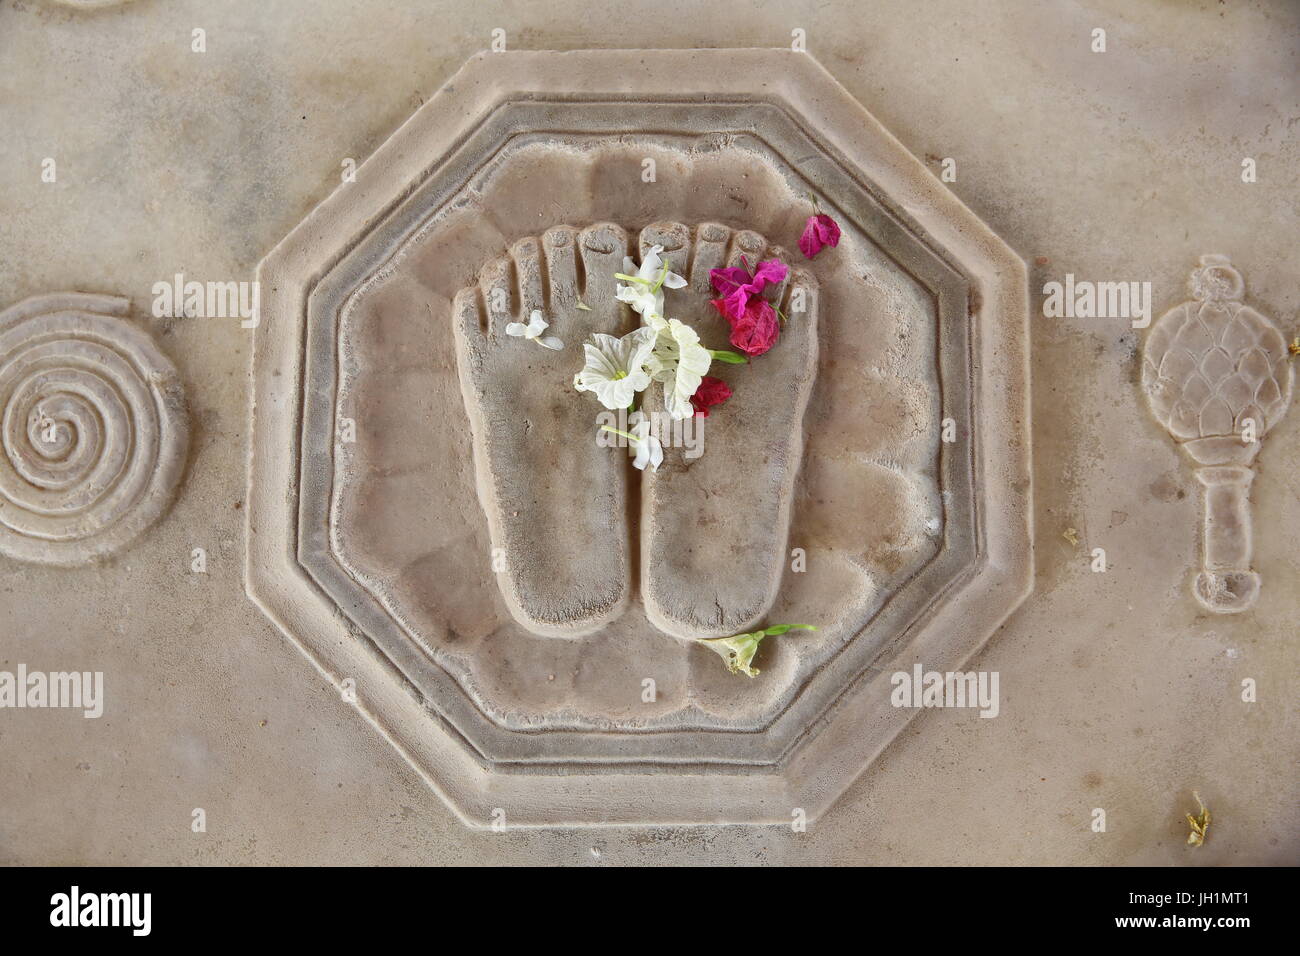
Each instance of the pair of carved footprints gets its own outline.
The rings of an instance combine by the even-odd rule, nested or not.
[[[634,576],[631,530],[639,525],[640,588],[646,616],[659,629],[686,640],[730,635],[753,627],[771,609],[782,576],[794,482],[802,451],[802,421],[817,363],[817,284],[808,272],[794,272],[768,295],[788,317],[776,346],[750,364],[723,366],[734,395],[707,419],[703,455],[687,460],[682,449],[667,447],[659,471],[634,472],[625,451],[595,444],[597,403],[573,390],[572,379],[583,363],[581,344],[594,332],[622,335],[638,327],[642,318],[614,297],[630,240],[621,226],[602,222],[580,229],[565,224],[516,242],[508,255],[486,263],[477,285],[461,290],[452,306],[461,382],[473,433],[477,480],[494,548],[504,550],[507,570],[497,575],[507,604],[520,624],[539,635],[573,637],[593,632],[625,613]],[[666,293],[665,314],[694,326],[707,348],[728,349],[729,324],[711,307],[710,269],[789,257],[756,233],[705,222],[693,231],[683,224],[662,222],[645,227],[639,235],[640,258],[658,244],[670,269],[688,279],[688,287]],[[504,333],[508,322],[524,321],[539,308],[566,347],[554,352]],[[663,408],[657,382],[638,401],[649,412]],[[792,314],[788,304],[798,288],[804,309]]]

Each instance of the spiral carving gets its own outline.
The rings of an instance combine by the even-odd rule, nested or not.
[[[188,448],[188,424],[182,387],[174,368],[148,335],[125,320],[128,301],[113,297],[66,294],[28,299],[0,314],[0,554],[28,561],[59,565],[82,564],[120,549],[156,520],[169,504],[183,470]]]

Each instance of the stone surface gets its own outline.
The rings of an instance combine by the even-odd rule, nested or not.
[[[1030,264],[1036,590],[968,666],[1001,672],[1004,702],[995,721],[964,711],[924,711],[806,834],[770,827],[471,832],[327,682],[305,676],[302,656],[243,594],[246,474],[252,336],[234,320],[148,318],[151,285],[181,270],[197,279],[250,279],[263,255],[335,188],[343,159],[366,157],[501,27],[513,49],[579,48],[618,42],[594,28],[586,5],[390,4],[134,3],[88,12],[24,0],[0,6],[0,110],[7,141],[0,155],[0,304],[69,287],[123,295],[178,369],[191,403],[192,462],[173,508],[129,549],[95,568],[65,571],[0,558],[0,665],[104,669],[110,702],[100,721],[65,712],[0,712],[0,858],[14,862],[772,863],[1224,863],[1296,861],[1297,818],[1288,705],[1296,664],[1297,421],[1291,413],[1271,431],[1256,461],[1254,565],[1266,583],[1247,614],[1210,616],[1188,592],[1199,563],[1199,485],[1166,431],[1150,417],[1140,390],[1141,335],[1123,321],[1043,318],[1039,291],[1049,279],[1151,279],[1156,316],[1186,300],[1186,274],[1204,252],[1226,253],[1249,280],[1248,302],[1292,339],[1300,287],[1293,115],[1297,10],[1286,1],[1141,6],[1109,0],[1005,6],[958,3],[755,7],[742,19],[711,5],[627,3],[626,15],[659,25],[648,41],[665,47],[784,46],[799,26],[816,58],[936,176],[951,156],[959,175],[948,187]],[[1202,849],[1184,845],[1193,786],[1212,808],[1216,826]],[[829,433],[847,441],[853,425],[823,406]],[[211,553],[206,577],[188,572],[194,546]],[[1111,572],[1092,574],[1088,551],[1105,546]],[[896,480],[885,473],[852,479],[860,493]],[[189,52],[193,27],[208,29],[209,54]],[[41,159],[58,157],[59,182],[40,182]],[[1240,182],[1243,157],[1259,160],[1259,182]],[[1090,832],[1091,809],[1107,808],[1109,832]],[[1240,681],[1258,680],[1258,704],[1240,701]],[[1088,50],[1096,26],[1111,38],[1106,55]],[[190,831],[193,807],[207,808],[208,833]],[[880,407],[922,396],[884,391]]]
[[[482,54],[472,60],[258,268],[264,295],[256,343],[248,591],[335,682],[355,681],[358,704],[471,825],[488,826],[496,813],[523,825],[784,822],[795,807],[815,819],[916,712],[889,706],[890,673],[914,665],[956,669],[1030,590],[1026,294],[1023,264],[806,55],[785,51],[637,51],[638,74],[627,76],[624,52]],[[576,343],[597,328],[620,334],[633,324],[612,293],[635,230],[639,252],[657,244],[693,289],[669,293],[713,348],[728,344],[704,290],[709,264],[772,257],[771,235],[798,236],[809,188],[842,220],[846,238],[789,280],[805,302],[772,352],[734,376],[738,394],[705,428],[705,455],[689,463],[673,455],[656,474],[628,477],[625,456],[593,448],[594,409],[571,388],[580,360],[503,334],[546,300],[543,272],[569,260],[543,254],[539,226],[578,246],[589,313],[560,314],[549,331]],[[816,634],[769,642],[761,681],[727,676],[710,650],[689,643],[758,626],[766,621],[817,622]],[[810,395],[840,415],[828,449],[815,412],[802,436]],[[914,395],[913,414],[880,415],[877,392]],[[786,573],[788,542],[803,550],[809,570]],[[954,420],[954,442],[941,453],[939,419]],[[641,594],[632,593],[628,572],[639,551]],[[651,184],[641,178],[647,156],[661,172]],[[653,133],[626,129],[629,110]],[[445,385],[458,378],[463,404]]]

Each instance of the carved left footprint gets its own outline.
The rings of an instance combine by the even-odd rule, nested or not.
[[[574,637],[593,632],[622,614],[631,588],[627,518],[628,470],[625,458],[595,444],[593,406],[572,393],[573,371],[581,366],[582,344],[593,332],[619,335],[635,323],[633,314],[615,298],[615,276],[627,251],[627,233],[616,225],[602,222],[579,231],[571,226],[556,226],[541,236],[518,240],[508,256],[487,263],[477,286],[464,289],[455,297],[453,313],[462,390],[473,433],[478,486],[493,545],[505,557],[506,568],[498,572],[502,593],[514,617],[532,632],[546,636]],[[535,308],[551,323],[543,335],[560,337],[565,347],[556,352],[506,330],[513,323],[526,324]]]

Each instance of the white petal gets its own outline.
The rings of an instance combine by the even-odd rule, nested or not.
[[[675,319],[669,322],[672,338],[681,346],[687,346],[699,343],[699,335],[692,327]]]
[[[594,389],[598,398],[605,407],[614,410],[622,409],[630,405],[635,393],[630,378],[594,383]]]
[[[628,362],[631,352],[631,345],[627,336],[613,340],[609,347],[608,357],[617,370],[626,372],[628,368]]]
[[[528,326],[530,337],[535,337],[547,328],[548,324],[545,320],[540,310],[536,309],[531,311]]]
[[[684,394],[682,389],[678,387],[679,379],[664,384],[664,408],[673,420],[684,420],[694,415],[694,409],[689,400],[690,396],[695,392],[693,388]]]
[[[524,324],[517,322],[512,322],[506,325],[506,333],[511,336],[518,337],[525,337],[529,329]]]
[[[652,351],[657,335],[654,329],[643,326],[624,337],[629,346],[625,369],[630,373],[643,367],[646,363]]]
[[[665,278],[663,285],[670,289],[677,289],[687,286],[687,280],[681,276],[670,271]]]
[[[651,376],[644,369],[640,369],[628,375],[624,381],[630,382],[633,392],[639,392],[647,388],[651,381]]]
[[[644,316],[658,314],[662,309],[662,296],[651,292],[647,290],[636,297],[636,300],[631,303],[633,310]]]
[[[604,378],[612,378],[620,370],[614,359],[618,341],[611,336],[601,333],[597,333],[592,337],[595,344],[584,344],[586,369]]]
[[[713,359],[708,351],[701,346],[695,346],[683,350],[679,357],[678,367],[685,370],[692,375],[701,376],[707,371]]]
[[[565,346],[562,340],[555,336],[547,336],[536,339],[539,344],[551,350],[560,350]]]
[[[658,276],[663,264],[659,254],[663,251],[662,245],[654,245],[647,253],[638,272],[638,276],[653,283],[658,280]]]
[[[661,443],[658,438],[652,435],[646,434],[635,447],[636,451],[633,463],[634,467],[640,470],[644,470],[647,464],[651,465],[652,470],[656,472],[664,457]]]
[[[633,310],[642,315],[659,311],[661,297],[651,292],[646,287],[625,285],[617,287],[616,296],[618,300],[629,304]]]
[[[643,470],[650,457],[651,451],[649,443],[649,422],[632,429],[631,433],[636,437],[636,441],[629,446],[629,450],[634,456],[633,465],[638,469]]]

